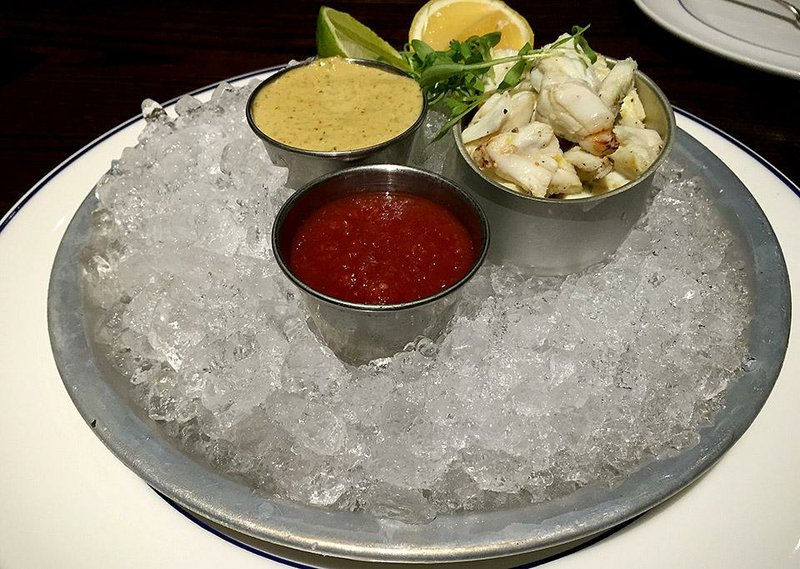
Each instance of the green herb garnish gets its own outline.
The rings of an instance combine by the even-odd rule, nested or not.
[[[583,52],[592,63],[597,62],[597,54],[589,45],[584,35],[589,26],[588,25],[582,28],[578,26],[573,26],[571,30],[572,37],[574,37],[575,45],[578,50]]]
[[[404,48],[402,55],[409,67],[411,75],[418,81],[431,105],[441,102],[450,110],[449,119],[437,136],[437,140],[467,114],[487,100],[492,94],[512,89],[520,83],[536,61],[545,57],[558,54],[560,46],[574,40],[575,49],[581,52],[592,62],[596,61],[597,53],[589,47],[584,35],[589,26],[582,27],[574,26],[569,35],[544,48],[534,50],[530,44],[526,44],[513,56],[492,59],[491,50],[500,40],[500,32],[495,32],[480,36],[473,36],[464,41],[452,40],[447,50],[436,51],[422,41],[414,40]],[[514,63],[494,90],[485,90],[485,80],[496,64]]]

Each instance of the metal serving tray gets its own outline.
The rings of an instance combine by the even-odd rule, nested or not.
[[[701,177],[706,187],[725,188],[712,198],[740,242],[752,281],[754,313],[748,328],[748,352],[759,363],[728,386],[724,403],[713,424],[702,430],[699,444],[670,459],[651,462],[613,488],[591,486],[546,503],[487,513],[440,516],[425,525],[409,525],[393,520],[382,520],[365,514],[331,511],[262,497],[246,485],[219,472],[178,448],[162,431],[157,423],[143,416],[125,395],[126,383],[96,359],[84,333],[84,312],[81,293],[79,255],[89,236],[89,218],[97,200],[90,194],[74,216],[58,250],[51,276],[48,303],[49,329],[55,360],[66,387],[80,413],[110,450],[152,487],[185,508],[216,523],[264,541],[325,555],[370,561],[429,562],[477,560],[535,551],[576,541],[629,520],[672,496],[707,470],[743,434],[763,406],[777,378],[787,347],[790,317],[789,278],[779,245],[766,217],[743,184],[714,154],[682,131],[678,131],[671,159],[686,167],[687,175]]]

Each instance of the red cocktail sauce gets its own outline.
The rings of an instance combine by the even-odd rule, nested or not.
[[[440,204],[414,194],[378,192],[361,192],[342,197],[319,208],[301,222],[293,238],[288,262],[293,273],[310,287],[331,297],[360,304],[381,305],[407,302],[430,296],[457,282],[467,273],[476,258],[473,243],[467,230],[457,217]]]

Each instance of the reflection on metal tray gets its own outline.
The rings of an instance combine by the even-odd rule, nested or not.
[[[687,174],[701,178],[707,187],[726,188],[713,199],[738,236],[753,280],[753,303],[756,316],[749,324],[748,349],[760,364],[736,380],[727,390],[724,409],[717,415],[715,423],[701,431],[700,444],[672,458],[650,463],[615,487],[588,487],[546,503],[488,513],[442,516],[425,525],[410,525],[360,514],[332,511],[266,499],[254,493],[250,487],[225,476],[181,451],[163,434],[155,422],[140,415],[114,384],[115,379],[95,359],[85,337],[81,297],[79,254],[89,234],[89,218],[95,202],[93,195],[86,199],[74,217],[59,248],[51,276],[48,303],[50,335],[57,365],[68,391],[85,420],[95,427],[94,431],[119,458],[148,483],[181,506],[219,524],[264,541],[325,555],[373,561],[437,562],[482,559],[528,552],[576,541],[619,524],[655,506],[689,484],[713,464],[746,430],[762,407],[780,371],[788,340],[790,308],[788,275],[778,243],[764,215],[746,188],[718,158],[687,134],[679,130],[672,158],[687,169]]]

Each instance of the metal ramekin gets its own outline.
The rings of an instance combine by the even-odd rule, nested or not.
[[[432,173],[407,166],[383,164],[360,166],[327,175],[297,191],[283,206],[276,217],[272,231],[272,247],[277,263],[290,280],[300,289],[310,314],[316,334],[345,362],[359,364],[378,358],[393,355],[419,336],[435,339],[442,333],[453,315],[464,284],[468,282],[482,264],[489,246],[489,227],[485,216],[476,201],[447,179]],[[315,290],[294,275],[287,262],[292,237],[299,224],[308,214],[334,199],[355,193],[376,191],[395,192],[419,195],[445,206],[463,223],[472,237],[476,257],[469,270],[458,282],[433,295],[409,302],[385,305],[368,305],[339,300]]]
[[[285,74],[315,62],[317,59],[310,59],[299,64],[287,67],[264,80],[256,87],[248,100],[246,108],[246,115],[249,126],[262,141],[271,159],[275,164],[288,167],[289,171],[288,186],[295,188],[300,187],[320,176],[346,168],[362,164],[394,163],[399,164],[407,163],[418,131],[424,120],[427,110],[427,102],[423,93],[420,113],[415,122],[400,134],[379,144],[351,151],[327,152],[307,150],[287,145],[268,136],[259,129],[253,118],[251,110],[253,101],[258,92]],[[349,62],[376,68],[398,75],[410,77],[402,71],[387,64],[370,60],[342,58]]]
[[[564,275],[576,272],[608,259],[620,246],[644,211],[655,172],[667,157],[672,147],[675,128],[674,114],[668,99],[649,77],[637,71],[635,84],[647,116],[646,126],[659,132],[664,142],[661,153],[639,178],[615,190],[596,196],[572,199],[557,199],[539,198],[521,194],[499,184],[482,172],[469,156],[461,137],[462,124],[452,128],[455,141],[453,155],[446,162],[445,173],[475,195],[486,213],[492,228],[492,244],[488,257],[490,261],[500,264],[509,263],[528,268],[541,275]]]

